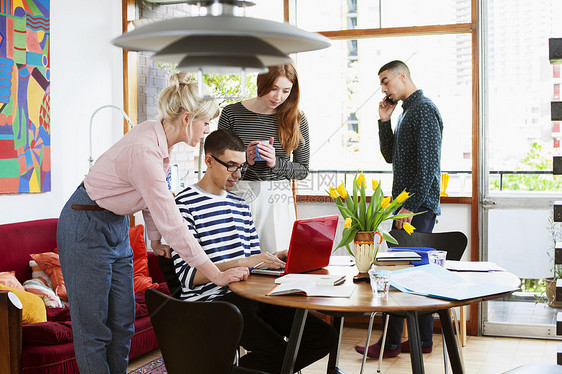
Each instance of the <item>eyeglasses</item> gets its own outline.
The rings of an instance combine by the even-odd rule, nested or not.
[[[386,87],[392,79],[393,79],[398,75],[396,74],[392,75],[389,79],[388,77],[383,78],[383,80],[380,84],[381,87]]]
[[[249,165],[246,162],[238,166],[239,165],[228,164],[222,161],[213,155],[210,156],[217,161],[217,162],[226,167],[227,171],[233,173],[240,170],[241,173],[243,173],[247,170]]]

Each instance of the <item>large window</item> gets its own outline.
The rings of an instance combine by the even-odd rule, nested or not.
[[[415,26],[462,23],[470,22],[470,0],[432,0],[428,1],[410,0],[329,0],[296,0],[296,18],[298,26],[312,30],[323,31],[332,30],[369,29],[367,28]]]
[[[560,135],[559,124],[551,122],[550,109],[550,100],[559,100],[560,78],[559,65],[550,65],[548,58],[548,38],[562,35],[562,2],[558,0],[545,0],[537,2],[531,2],[520,0],[488,0],[486,33],[487,61],[486,67],[488,128],[487,138],[488,152],[488,164],[490,171],[490,189],[494,191],[561,191],[562,181],[559,177],[552,177],[552,154],[560,154]]]
[[[339,2],[339,6],[321,6],[320,1],[308,1],[296,0],[296,25],[311,31],[327,31],[331,36],[336,35],[330,48],[318,51],[298,54],[296,59],[301,85],[301,106],[309,120],[311,137],[311,178],[314,179],[315,172],[331,170],[354,172],[359,169],[381,174],[379,178],[391,180],[391,166],[385,162],[379,150],[378,127],[378,103],[383,97],[379,84],[378,69],[391,60],[403,60],[410,68],[414,83],[437,105],[444,119],[442,170],[452,172],[448,190],[458,194],[471,195],[470,173],[472,166],[472,50],[470,25],[460,32],[458,27],[450,31],[443,24],[455,25],[470,21],[470,0],[397,1],[347,0]],[[413,31],[401,26],[428,26],[436,27]],[[394,125],[402,110],[399,104],[393,116]],[[313,180],[310,185],[322,191],[326,187]],[[348,31],[362,29],[356,36]]]

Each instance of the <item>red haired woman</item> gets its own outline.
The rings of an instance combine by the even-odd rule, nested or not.
[[[246,158],[250,166],[238,186],[239,193],[247,200],[251,207],[262,250],[274,253],[288,248],[293,223],[295,219],[295,206],[290,183],[291,179],[305,179],[308,173],[310,155],[308,123],[304,113],[299,110],[299,86],[297,73],[293,64],[270,67],[268,73],[260,74],[257,78],[257,97],[226,106],[221,114],[218,127],[231,130],[241,138],[246,146]]]

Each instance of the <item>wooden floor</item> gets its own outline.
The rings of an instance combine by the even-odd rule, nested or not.
[[[539,362],[556,364],[556,349],[558,341],[552,340],[482,337],[469,337],[467,345],[463,349],[466,374],[498,374],[526,363]],[[362,356],[355,352],[354,345],[363,344],[366,337],[365,328],[345,328],[342,339],[341,352],[339,367],[349,374],[355,374],[360,372]],[[442,341],[440,335],[434,335],[434,349],[432,353],[423,355],[426,374],[439,374],[444,373]],[[411,373],[409,354],[401,354],[400,356],[383,360],[381,373]],[[132,361],[129,366],[130,371],[160,356],[160,352],[156,350]],[[327,358],[326,358],[302,370],[302,374],[323,374],[326,370]],[[364,373],[376,373],[378,361],[369,358]],[[376,341],[381,331],[374,331],[371,339]]]

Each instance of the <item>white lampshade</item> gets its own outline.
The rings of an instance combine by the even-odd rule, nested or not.
[[[183,60],[199,57],[198,61],[201,61],[201,57],[207,56],[211,62],[217,56],[228,57],[226,56],[239,57],[238,61],[243,62],[242,58],[247,57],[251,59],[258,59],[262,67],[267,66],[287,64],[292,62],[291,58],[281,51],[264,41],[256,37],[231,35],[226,36],[206,35],[191,35],[178,40],[158,51],[153,57],[156,60],[169,63],[176,64]],[[252,65],[244,65],[244,67],[257,67],[256,63],[252,61]],[[222,62],[217,62],[218,65],[225,66],[226,60]],[[232,64],[238,63],[233,61]]]
[[[188,36],[196,35],[205,36],[247,36],[259,38],[286,54],[322,49],[327,47],[331,44],[328,38],[316,33],[307,32],[289,24],[248,17],[239,17],[232,15],[218,15],[216,16],[205,16],[187,17],[168,19],[145,25],[124,34],[114,39],[113,44],[120,47],[134,51],[145,51],[156,52],[173,43]]]

